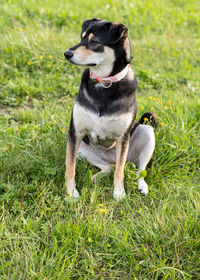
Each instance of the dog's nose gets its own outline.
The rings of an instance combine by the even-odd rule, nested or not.
[[[72,58],[73,54],[74,53],[70,51],[66,51],[64,54],[65,58],[68,59]]]

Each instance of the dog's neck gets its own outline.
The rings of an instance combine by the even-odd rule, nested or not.
[[[113,76],[121,72],[127,65],[128,64],[124,65],[121,65],[117,67],[115,66],[114,68],[113,64],[110,65],[106,64],[103,64],[99,65],[95,67],[91,67],[90,70],[95,76],[100,77],[106,77]]]
[[[91,67],[91,69],[90,70],[97,76],[109,77],[111,73],[113,68],[113,64],[112,64],[103,63],[95,67]]]

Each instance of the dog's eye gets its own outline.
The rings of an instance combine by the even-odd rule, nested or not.
[[[100,44],[100,43],[97,39],[93,38],[90,40],[90,44]]]

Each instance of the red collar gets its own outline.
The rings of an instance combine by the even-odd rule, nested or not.
[[[114,83],[117,82],[124,78],[127,74],[129,70],[130,64],[128,64],[122,71],[117,74],[113,76],[106,77],[100,76],[99,77],[94,74],[94,73],[90,71],[90,77],[91,79],[95,79],[95,81],[100,83],[103,86],[101,87],[107,88],[111,86],[113,82]]]

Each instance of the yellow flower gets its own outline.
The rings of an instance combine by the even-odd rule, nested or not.
[[[53,64],[48,64],[48,68],[49,66],[51,69],[52,65]]]
[[[165,126],[163,122],[160,123],[160,124],[163,128]]]
[[[40,55],[40,59],[43,59],[43,55]]]
[[[99,212],[102,213],[107,213],[107,210],[105,209],[99,209]]]
[[[52,59],[52,55],[49,55],[49,58]]]
[[[152,105],[151,110],[154,110],[154,107]]]
[[[90,243],[94,242],[91,238],[90,236],[88,239],[88,240]]]
[[[171,104],[171,101],[168,101],[168,104]]]
[[[168,108],[165,104],[164,109],[166,110]]]
[[[112,163],[111,162],[110,167],[114,167],[115,165],[116,164]]]
[[[151,96],[149,96],[149,99],[155,101],[159,100],[158,99],[158,98]]]
[[[29,62],[28,60],[27,65],[30,66],[31,64],[30,60]]]
[[[103,204],[99,204],[99,207],[103,207]]]
[[[140,106],[140,109],[143,110],[144,110],[144,106]]]
[[[5,151],[9,151],[8,147],[4,147],[3,151],[4,150]]]
[[[148,119],[146,116],[144,119],[145,122],[149,120]]]

